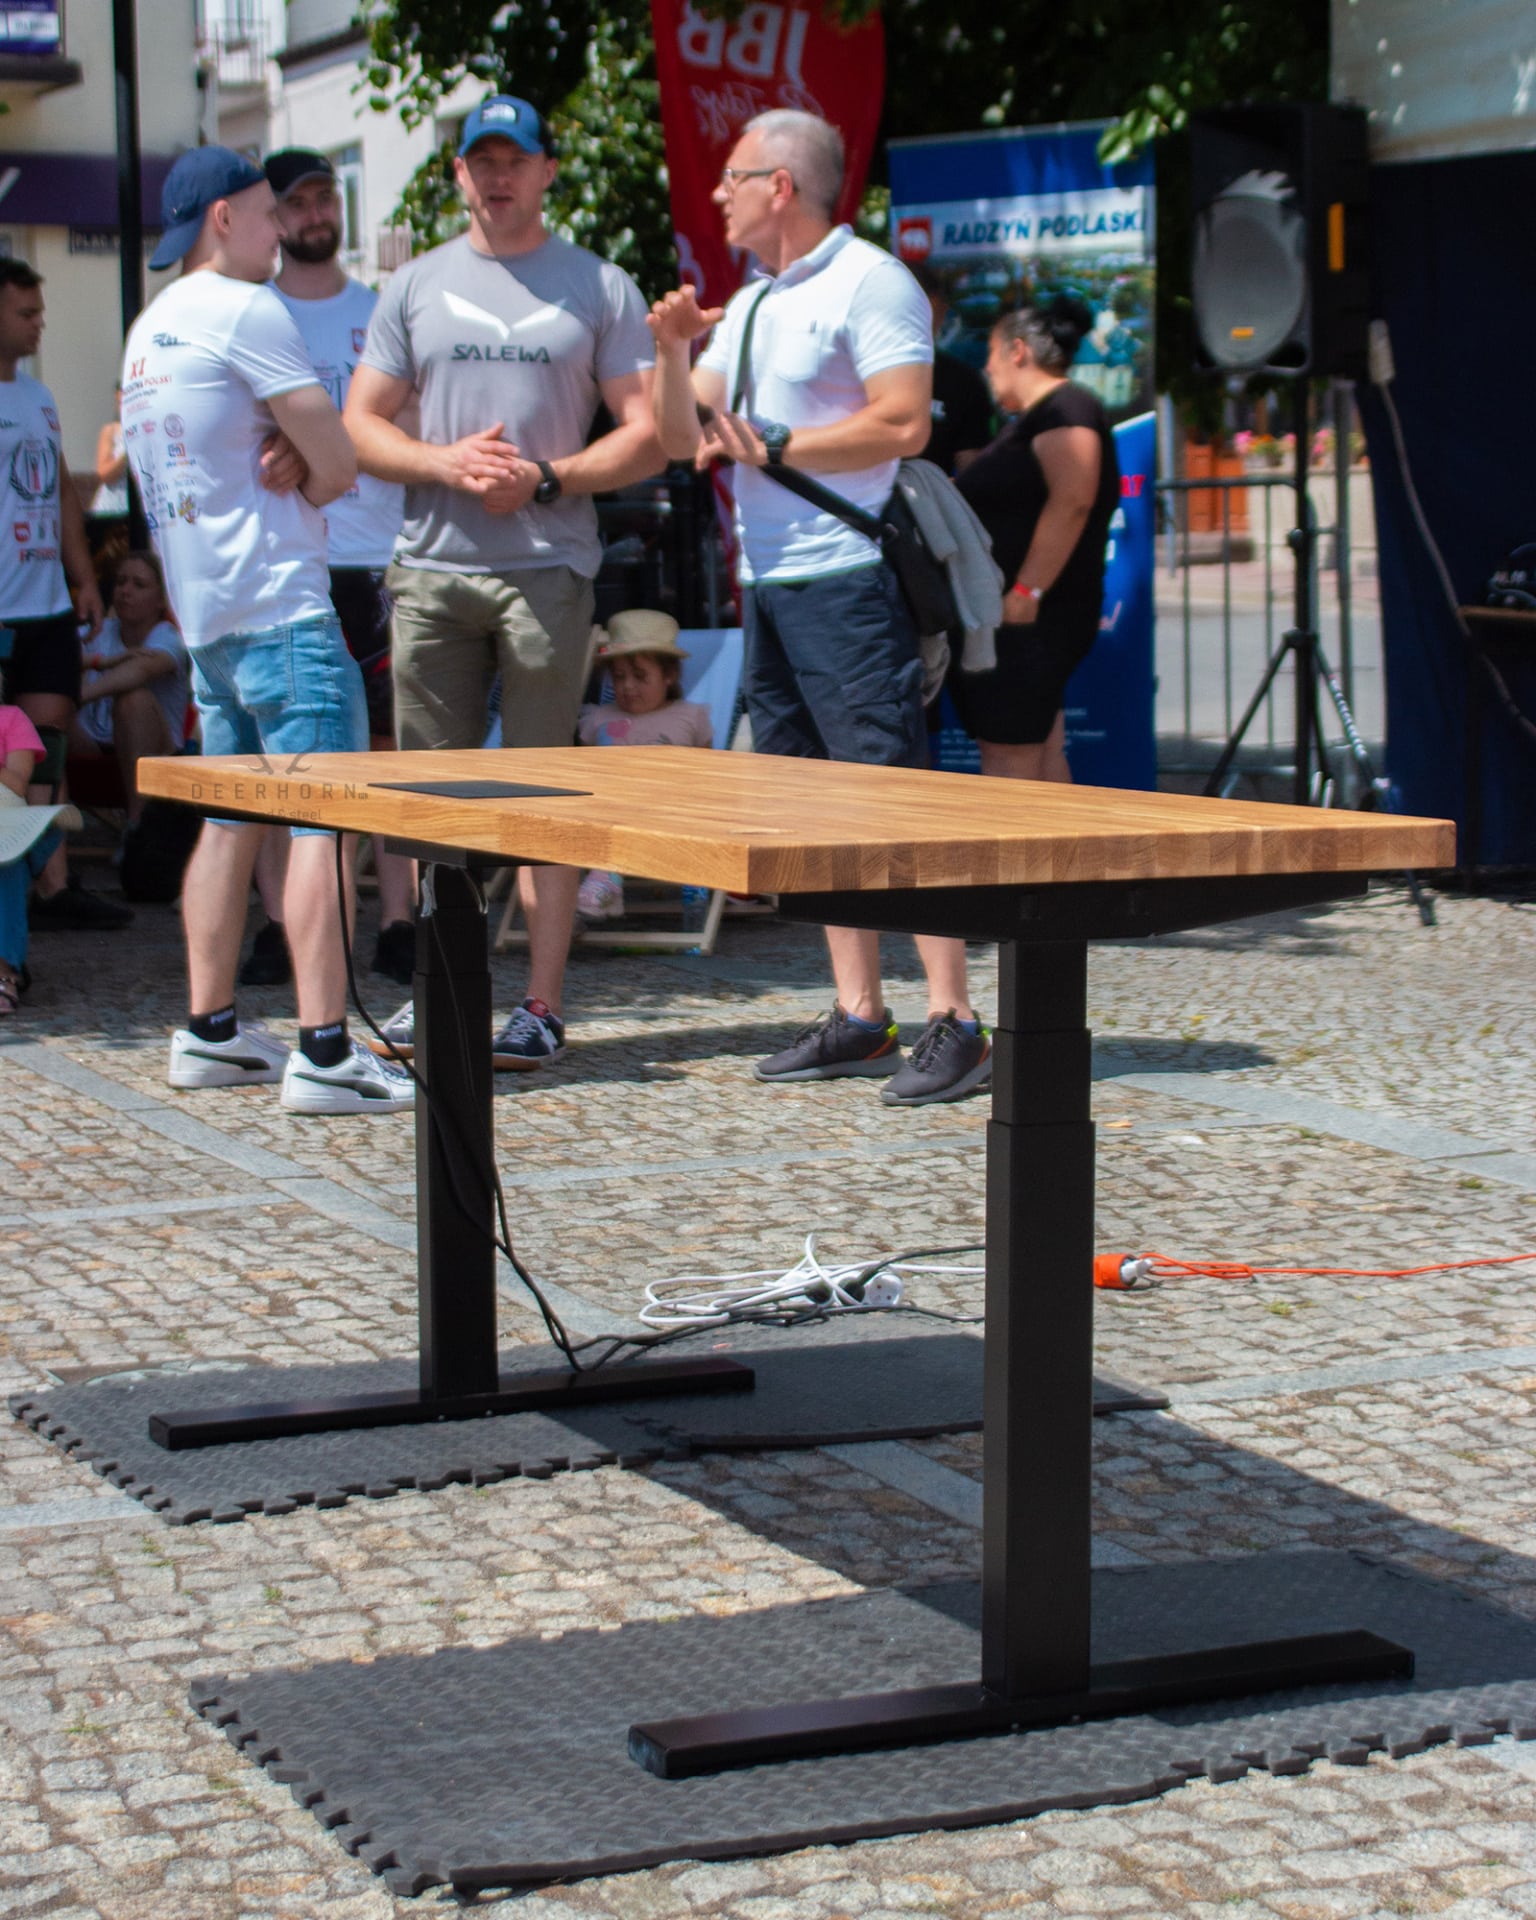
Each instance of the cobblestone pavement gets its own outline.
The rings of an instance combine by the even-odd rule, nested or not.
[[[448,1910],[446,1895],[399,1901],[185,1704],[192,1676],[472,1644],[696,1612],[722,1613],[976,1571],[979,1444],[970,1438],[737,1457],[464,1488],[216,1527],[172,1528],[24,1429],[0,1431],[0,1913],[74,1920],[366,1920]],[[1095,950],[1090,976],[1100,1148],[1098,1247],[1270,1264],[1386,1266],[1536,1251],[1536,912],[1526,903],[1441,897],[1434,931],[1389,888],[1352,907]],[[174,918],[153,907],[124,935],[40,937],[35,991],[0,1043],[7,1274],[0,1288],[0,1384],[7,1390],[140,1366],[359,1359],[411,1351],[414,1343],[412,1120],[287,1117],[270,1089],[176,1095],[163,1082],[166,1033],[182,1013]],[[1403,1281],[1308,1277],[1185,1281],[1096,1302],[1100,1363],[1172,1394],[1170,1411],[1095,1422],[1097,1554],[1107,1565],[1344,1544],[1392,1559],[1534,1616],[1536,1353],[1532,1268],[1486,1266]],[[577,1325],[600,1332],[627,1322],[647,1278],[794,1261],[809,1230],[832,1256],[974,1241],[981,1231],[979,1157],[985,1102],[892,1114],[865,1084],[761,1089],[744,1065],[829,997],[814,935],[758,920],[728,925],[716,958],[578,956],[571,973],[572,1052],[555,1070],[498,1086],[499,1146],[518,1248]],[[1536,1748],[1499,1743],[1184,1789],[1141,1805],[719,1865],[687,1863],[525,1895],[529,1919],[1055,1914],[1334,1920],[1419,1913],[1469,1920],[1536,1914]],[[892,1001],[906,1023],[923,1013],[910,948],[888,941]],[[956,1277],[915,1283],[920,1304],[974,1312],[979,1286]],[[504,1338],[534,1340],[538,1321],[508,1288]],[[275,989],[248,1005],[291,1033],[291,1009]],[[497,962],[500,1005],[516,998],[518,962]],[[992,993],[990,954],[975,952],[983,1003]]]

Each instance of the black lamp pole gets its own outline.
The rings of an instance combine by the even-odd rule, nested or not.
[[[143,222],[135,11],[134,0],[112,0],[116,136],[121,322],[124,339],[143,304]],[[137,548],[147,545],[147,530],[137,490],[129,476],[129,532],[131,545]]]

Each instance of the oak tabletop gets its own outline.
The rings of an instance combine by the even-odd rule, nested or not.
[[[291,760],[187,756],[139,761],[140,791],[192,804],[219,817],[269,818],[382,834],[421,843],[745,892],[800,892],[1092,882],[1394,870],[1454,864],[1454,827],[1447,821],[1033,782],[671,747],[542,749],[300,756]],[[457,784],[555,787],[560,794],[474,794],[400,790]]]

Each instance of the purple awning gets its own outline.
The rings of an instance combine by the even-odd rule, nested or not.
[[[117,230],[118,224],[117,164],[112,153],[31,152],[0,152],[0,225],[46,225]],[[141,202],[146,230],[160,228],[160,194],[175,156],[146,155],[141,164]]]

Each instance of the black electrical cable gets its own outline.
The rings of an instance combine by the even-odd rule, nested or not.
[[[439,1156],[449,1175],[450,1197],[463,1218],[503,1256],[533,1298],[552,1343],[574,1371],[595,1371],[625,1353],[640,1354],[739,1324],[791,1328],[825,1323],[834,1317],[825,1307],[795,1309],[768,1307],[736,1313],[729,1320],[633,1336],[601,1335],[576,1341],[513,1248],[504,1193],[491,1142],[490,1176],[500,1233],[488,1229],[461,1189],[456,1169],[459,1157],[474,1159],[461,1135],[449,1140],[444,1116],[427,1080],[395,1049],[362,1000],[357,982],[346,898],[343,835],[334,836],[342,944],[349,995],[358,1014],[424,1096],[430,1124],[442,1145],[458,1148]],[[985,1252],[981,1245],[970,1245],[900,1252],[864,1267],[858,1278],[863,1285],[891,1267],[919,1259]],[[452,986],[452,975],[446,973],[462,1060],[467,1068],[473,1061],[474,1038],[468,1032],[462,1005]],[[903,1304],[880,1311],[910,1314],[955,1324],[979,1324],[983,1315],[959,1315]],[[447,958],[436,916],[429,912],[425,917],[442,958]],[[486,903],[476,878],[469,876],[483,909]],[[581,1359],[594,1348],[606,1349],[595,1358]]]

